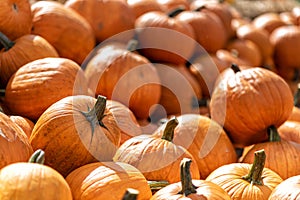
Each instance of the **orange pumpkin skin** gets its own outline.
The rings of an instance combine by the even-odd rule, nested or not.
[[[27,137],[22,129],[11,120],[8,116],[1,112],[0,113],[0,128],[1,132],[0,137],[0,169],[3,167],[12,163],[19,162],[27,161],[33,152],[33,150],[31,146]]]
[[[295,200],[299,198],[300,192],[299,188],[300,180],[300,175],[296,175],[287,179],[282,182],[274,189],[269,198],[269,200]]]
[[[138,200],[146,200],[150,199],[152,195],[146,179],[140,171],[134,167],[126,163],[118,162],[94,162],[96,163],[91,163],[78,168],[71,172],[66,178],[66,180],[70,186],[73,196],[73,200],[100,200],[104,199],[117,200],[121,199],[127,188],[131,188],[135,189],[139,191]]]
[[[269,34],[271,34],[276,28],[287,25],[284,21],[282,21],[278,13],[272,12],[269,12],[259,15],[253,19],[252,23],[255,27],[264,29],[264,30],[268,31]]]
[[[154,11],[163,11],[160,4],[159,4],[157,0],[127,0],[127,3],[128,5],[132,10],[135,15],[135,18],[137,18],[143,14],[147,12]]]
[[[0,52],[1,71],[0,78],[0,85],[6,86],[11,76],[22,66],[32,61],[43,58],[48,57],[59,57],[57,52],[51,44],[45,39],[38,35],[26,34],[13,41],[14,44],[7,49],[3,48]]]
[[[300,123],[299,121],[295,121],[287,120],[279,127],[278,128],[278,132],[281,138],[282,139],[288,141],[294,142],[296,146],[296,144],[300,144]]]
[[[84,72],[87,79],[89,87],[95,95],[103,95],[112,100],[119,101],[130,109],[138,119],[139,118],[145,119],[149,116],[150,108],[158,103],[161,93],[161,89],[159,76],[155,67],[147,58],[139,54],[127,50],[113,44],[109,44],[98,49],[95,55],[88,61]]]
[[[86,116],[82,113],[87,112],[93,108],[96,102],[96,98],[84,95],[79,95],[75,96],[69,96],[62,99],[51,105],[40,117],[35,125],[30,138],[30,143],[34,149],[43,149],[47,158],[44,163],[59,171],[64,177],[70,173],[73,170],[85,164],[97,161],[110,161],[115,153],[120,141],[120,130],[111,112],[106,107],[102,122],[103,126],[100,126],[95,115],[91,116]]]
[[[10,116],[9,116],[12,121],[20,127],[24,131],[28,138],[30,138],[30,136],[35,124],[33,124],[35,123],[27,118],[20,116],[16,116],[12,115]]]
[[[4,33],[8,37],[12,40],[14,40],[22,36],[23,35],[29,34],[31,32],[32,24],[32,15],[29,1],[25,0],[2,0],[0,3],[1,10],[0,11],[0,32]]]
[[[50,105],[67,96],[81,94],[86,95],[88,90],[87,81],[83,72],[78,64],[69,59],[63,58],[53,58],[47,57],[30,62],[18,69],[16,73],[12,76],[7,85],[5,92],[4,102],[10,112],[11,115],[20,115],[34,121],[36,121],[39,117]]]
[[[288,119],[288,120],[293,121],[295,121],[300,122],[300,108],[295,106],[294,106],[291,114],[289,118]]]
[[[52,1],[39,1],[32,4],[31,8],[33,15],[33,25],[32,34],[40,35],[48,41],[57,51],[60,57],[71,59],[79,64],[81,64],[87,56],[93,49],[96,43],[95,36],[91,27],[89,23],[81,16],[73,10],[69,8],[58,2]]]
[[[237,156],[234,148],[230,140],[225,132],[220,125],[213,121],[209,118],[201,115],[195,114],[185,114],[177,117],[179,122],[178,126],[174,129],[174,136],[173,143],[177,145],[181,146],[185,148],[193,155],[199,169],[201,179],[204,179],[214,170],[219,167],[226,164],[232,163],[237,161]],[[153,134],[161,137],[163,130],[166,126],[160,126]]]
[[[8,165],[0,170],[0,199],[9,199],[20,200],[27,199],[38,200],[36,199],[50,200],[57,199],[72,200],[72,194],[70,188],[67,183],[65,179],[56,171],[48,166],[40,164],[34,163],[25,163],[21,162]]]
[[[126,1],[122,0],[117,1],[95,0],[69,0],[65,2],[65,6],[74,10],[82,16],[88,21],[92,28],[95,36],[96,36],[97,42],[101,42],[113,36],[120,34],[120,37],[117,36],[118,40],[124,41],[128,41],[135,34],[132,30],[134,27],[135,16],[133,11],[128,5]],[[111,13],[119,13],[113,15]]]
[[[189,4],[190,4],[188,0],[156,0],[159,4],[162,9],[162,11],[166,13],[169,12],[170,12],[175,9],[181,7],[185,9],[185,10],[189,10]]]
[[[247,146],[267,139],[267,128],[272,125],[278,127],[287,120],[291,113],[293,108],[293,95],[288,85],[281,77],[267,69],[257,67],[255,68],[245,69],[235,73],[232,69],[227,69],[222,72],[221,76],[217,82],[210,102],[211,114],[213,120],[224,126],[224,127],[235,145],[240,146]],[[222,74],[228,74],[223,77]]]

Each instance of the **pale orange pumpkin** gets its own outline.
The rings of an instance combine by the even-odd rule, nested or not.
[[[14,115],[10,115],[12,116],[9,116],[11,120],[21,128],[22,128],[22,129],[27,136],[29,139],[30,137],[30,136],[35,124],[34,123],[34,122],[29,119],[25,117]]]
[[[299,198],[300,192],[299,188],[300,180],[300,175],[295,175],[297,176],[293,176],[285,180],[278,185],[276,187],[272,192],[270,196],[269,195],[269,200],[295,200]]]

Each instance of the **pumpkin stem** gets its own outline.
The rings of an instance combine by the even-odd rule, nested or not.
[[[155,181],[156,180],[151,181],[153,180],[148,180],[147,182],[151,190],[152,191],[156,191],[170,184],[169,183],[169,182],[165,180]]]
[[[5,51],[7,51],[15,45],[15,42],[11,41],[6,35],[1,32],[0,33],[0,42],[3,46],[5,49]]]
[[[278,132],[276,127],[274,125],[270,125],[272,126],[268,127],[267,131],[269,136],[269,141],[272,142],[277,142],[281,141],[281,138]]]
[[[127,44],[127,45],[126,49],[131,52],[135,51],[137,49],[138,45],[138,40],[136,39],[131,39]]]
[[[234,63],[231,64],[231,69],[236,73],[241,71],[238,65]]]
[[[29,163],[33,163],[44,164],[45,158],[45,152],[43,150],[39,149],[35,151],[31,156],[28,161]]]
[[[263,184],[262,177],[262,172],[264,168],[266,156],[264,149],[260,150],[259,150],[255,152],[254,153],[254,160],[251,168],[249,174],[243,177],[242,178],[246,180],[252,184],[261,185]]]
[[[139,191],[135,189],[131,188],[128,188],[123,196],[122,200],[136,200],[139,193]]]
[[[181,161],[180,166],[180,174],[182,189],[179,193],[179,194],[183,194],[184,196],[188,196],[189,194],[196,193],[196,187],[193,185],[192,180],[191,174],[190,171],[190,167],[192,160],[188,158],[185,158]]]
[[[173,18],[182,12],[185,11],[185,7],[183,6],[178,6],[180,7],[176,8],[168,13],[167,15],[172,18]]]
[[[299,101],[300,95],[300,83],[297,84],[297,89],[295,94],[294,95],[294,106],[297,106]]]
[[[174,133],[174,131],[179,122],[178,121],[176,117],[172,117],[167,123],[163,133],[163,135],[161,139],[164,139],[171,142],[173,141]]]

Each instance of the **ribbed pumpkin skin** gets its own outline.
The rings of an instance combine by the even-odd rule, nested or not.
[[[299,187],[300,183],[300,175],[296,175],[287,179],[282,182],[274,189],[269,198],[269,200],[295,200],[299,199],[300,191]]]
[[[12,121],[8,116],[1,112],[0,113],[0,165],[0,169],[5,166],[12,163],[18,162],[27,161],[33,152],[32,148],[27,137],[21,128]]]
[[[218,185],[226,191],[232,199],[239,200],[268,200],[268,198],[271,193],[278,184],[282,182],[282,178],[276,173],[268,168],[264,168],[262,172],[262,176],[263,185],[252,184],[249,182],[241,178],[242,177],[248,175],[252,165],[247,163],[231,163],[233,164],[224,165],[220,167],[211,173],[205,180],[210,181]]]
[[[15,45],[10,49],[6,51],[3,48],[0,52],[1,71],[0,78],[0,84],[6,85],[11,77],[19,68],[28,63],[35,60],[47,57],[59,57],[57,52],[51,44],[46,40],[40,36],[31,34],[27,34],[22,36],[14,41]]]
[[[87,81],[82,70],[78,64],[71,60],[63,58],[52,58],[48,57],[48,58],[39,59],[28,63],[20,68],[11,78],[7,85],[4,100],[5,104],[12,115],[20,115],[28,118],[33,121],[36,121],[39,117],[50,105],[67,96],[75,95],[79,94],[86,95],[88,90],[87,87]]]
[[[57,51],[60,57],[67,58],[71,59],[79,64],[81,64],[88,55],[93,49],[96,43],[95,36],[91,27],[89,23],[81,16],[73,10],[64,6],[63,4],[53,1],[38,1],[31,5],[31,8],[33,16],[33,25],[32,34],[40,35],[46,39]]]
[[[71,188],[73,196],[73,200],[102,200],[106,199],[113,200],[120,200],[124,194],[127,188],[133,188],[139,190],[138,200],[149,200],[152,195],[150,188],[145,178],[139,170],[132,166],[126,163],[118,162],[97,162],[88,164],[76,169],[69,174],[66,179]]]
[[[41,149],[45,151],[45,157],[46,155],[45,163],[60,172],[64,177],[73,170],[85,164],[97,161],[110,161],[115,153],[120,141],[120,131],[112,114],[109,110],[105,110],[105,116],[102,121],[107,129],[103,128],[98,124],[91,124],[95,122],[83,115],[82,112],[87,112],[95,106],[96,99],[92,97],[83,95],[76,96],[71,96],[64,98],[50,106],[41,116],[34,127],[30,140],[33,149]]]
[[[254,143],[263,141],[267,139],[266,131],[269,126],[273,125],[277,127],[287,120],[291,113],[293,108],[293,95],[287,83],[279,76],[269,70],[261,68],[249,68],[236,73],[234,73],[232,69],[227,69],[222,72],[226,76],[222,76],[216,81],[216,85],[210,102],[211,114],[212,119],[224,126],[228,133],[232,139],[234,144],[241,146],[249,145]]]
[[[12,40],[14,40],[23,35],[28,34],[31,32],[32,24],[32,15],[30,7],[30,4],[28,0],[1,0],[0,3],[0,31],[6,35]]]
[[[5,167],[0,170],[0,200],[7,200],[9,199],[20,200],[28,199],[33,200],[41,200],[39,199],[48,200],[59,199],[68,200],[72,200],[72,194],[70,188],[65,180],[58,172],[51,168],[47,166],[41,164],[33,163],[15,163]]]
[[[27,136],[29,139],[30,137],[30,136],[35,124],[33,124],[35,123],[27,118],[20,116],[12,115],[10,116],[9,116],[11,120],[21,128]]]

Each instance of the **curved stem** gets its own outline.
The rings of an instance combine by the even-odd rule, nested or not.
[[[231,69],[236,73],[241,71],[238,65],[234,63],[231,64]]]
[[[39,149],[35,151],[31,156],[28,161],[29,163],[33,163],[44,164],[45,156],[45,152],[43,150]]]
[[[161,139],[164,139],[171,142],[173,141],[174,133],[174,131],[179,122],[178,121],[176,117],[174,117],[170,119],[167,123],[164,130],[163,135]]]
[[[123,196],[122,200],[136,200],[139,193],[139,191],[135,189],[131,188],[128,188]]]
[[[5,49],[5,51],[7,51],[15,45],[15,42],[11,41],[6,35],[1,32],[0,33],[0,42],[3,46]]]
[[[276,142],[281,141],[281,139],[276,127],[274,125],[270,125],[272,126],[268,127],[267,131],[269,136],[269,141],[272,142]]]
[[[183,6],[178,6],[180,7],[176,8],[168,13],[167,15],[172,18],[173,18],[179,14],[180,13],[184,11],[185,11],[185,7]]]
[[[190,167],[192,160],[188,158],[185,158],[181,161],[180,166],[180,175],[182,187],[182,190],[178,193],[185,195],[183,196],[188,196],[189,194],[196,193],[196,187],[193,185],[192,180],[191,174],[190,171]]]
[[[254,153],[254,160],[248,175],[241,177],[246,180],[252,184],[263,185],[262,176],[262,172],[264,168],[266,156],[264,149],[260,150],[259,150]]]

